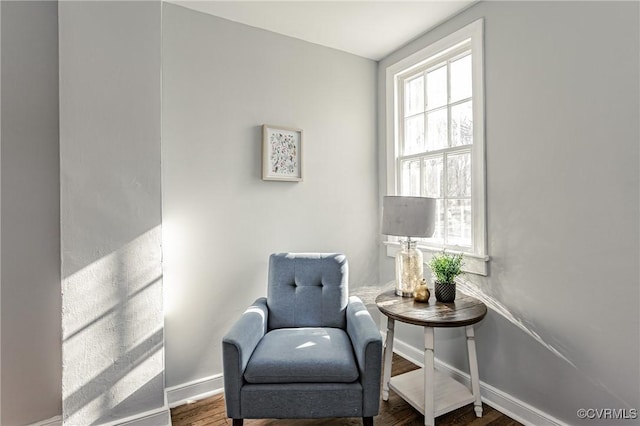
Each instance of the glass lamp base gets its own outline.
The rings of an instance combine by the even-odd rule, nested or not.
[[[395,294],[404,297],[413,297],[413,293],[416,286],[420,283],[423,278],[423,259],[422,252],[416,248],[416,242],[409,239],[406,241],[401,241],[401,249],[396,255],[396,287]]]
[[[404,297],[413,297],[414,295],[412,291],[411,292],[407,291],[403,291],[402,289],[398,288],[396,288],[395,293],[396,295]]]

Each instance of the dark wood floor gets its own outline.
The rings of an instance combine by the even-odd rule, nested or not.
[[[182,405],[171,410],[172,426],[216,426],[231,425],[231,420],[226,417],[225,405],[223,395],[221,394],[190,404]],[[481,426],[521,426],[521,424],[483,403],[483,418],[476,418],[474,412],[472,404],[466,406],[436,418],[436,426],[458,426],[462,425]],[[422,426],[425,418],[417,411],[392,391],[388,401],[381,401],[380,414],[374,418],[374,425],[379,426]],[[274,419],[256,420],[245,420],[244,425],[249,426],[339,426],[363,425],[361,418],[333,418],[335,419],[301,420],[278,420]],[[392,375],[396,375],[417,369],[418,367],[406,360],[394,354]]]

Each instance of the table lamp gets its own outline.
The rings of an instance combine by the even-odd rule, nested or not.
[[[435,212],[436,200],[432,198],[403,196],[383,196],[382,234],[403,237],[407,240],[401,240],[401,249],[396,255],[395,261],[396,275],[396,294],[405,297],[412,297],[414,289],[423,277],[423,256],[421,251],[416,248],[416,241],[410,238],[415,237],[421,238],[433,236],[435,224]]]

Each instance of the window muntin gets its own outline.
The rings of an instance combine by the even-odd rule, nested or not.
[[[397,86],[402,111],[396,115],[399,119],[399,153],[397,157],[399,174],[399,195],[425,196],[436,198],[437,219],[434,237],[423,239],[423,243],[464,251],[471,251],[473,246],[472,164],[471,155],[473,140],[472,54],[469,43],[464,43],[445,56],[438,57],[437,61],[427,62],[407,73],[398,75]]]

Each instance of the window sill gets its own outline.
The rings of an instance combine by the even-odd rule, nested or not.
[[[477,275],[486,276],[488,275],[490,256],[481,256],[467,253],[463,253],[464,260],[464,264],[462,268],[464,272]],[[422,251],[424,259],[424,263],[428,263],[435,254],[442,252],[442,249],[438,249],[419,245],[418,248]],[[396,242],[384,241],[383,243],[386,247],[387,256],[391,257],[395,257],[397,252],[400,250],[400,243]],[[455,253],[451,249],[446,252]]]

